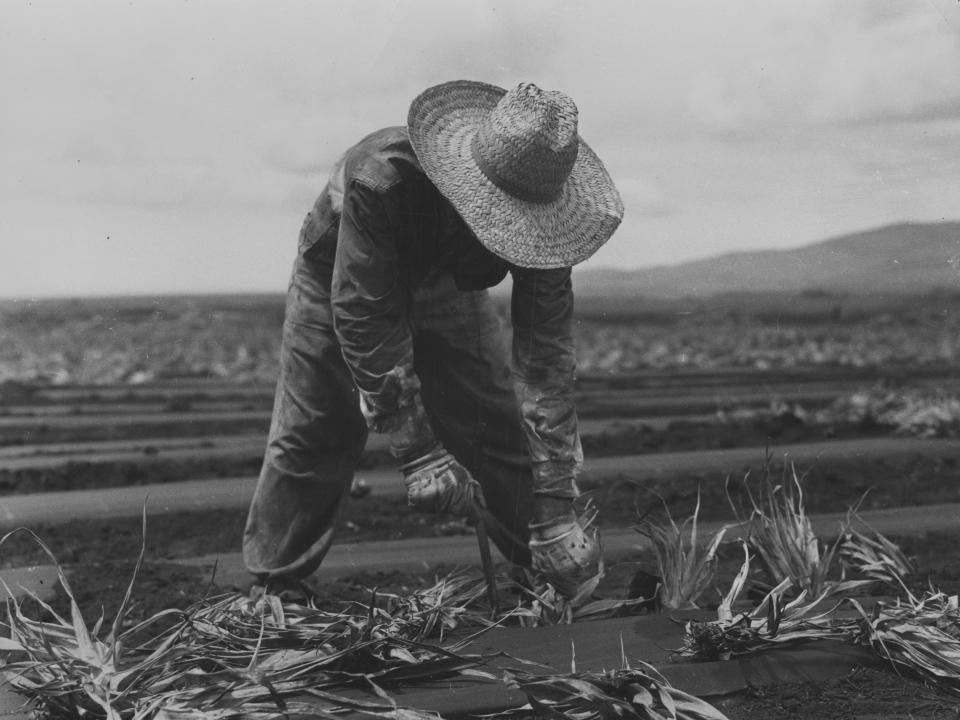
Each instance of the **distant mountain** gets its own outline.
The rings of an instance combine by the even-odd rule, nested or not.
[[[960,221],[930,224],[902,223],[834,238],[792,250],[735,252],[672,266],[661,266],[636,270],[593,269],[576,272],[575,291],[582,296],[643,296],[659,298],[706,297],[723,293],[824,291],[835,293],[902,293],[922,293],[944,288],[960,292],[960,268],[949,261],[960,254]]]

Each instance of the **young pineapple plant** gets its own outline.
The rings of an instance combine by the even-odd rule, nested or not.
[[[960,606],[957,595],[949,595],[936,590],[931,590],[918,597],[907,591],[906,596],[893,603],[878,603],[870,613],[866,611],[854,600],[850,601],[859,611],[862,618],[857,627],[855,641],[868,646],[899,671],[905,671],[953,692],[960,693]]]
[[[426,642],[456,628],[490,628],[489,611],[480,600],[486,593],[485,580],[454,574],[422,591],[405,596],[371,594],[370,604],[357,603],[339,612],[283,602],[277,596],[265,595],[256,600],[236,594],[199,602],[186,611],[166,610],[128,629],[130,603],[145,553],[144,543],[117,615],[107,628],[102,616],[91,628],[84,619],[66,574],[58,564],[59,582],[69,604],[68,618],[36,596],[30,596],[47,618],[30,618],[22,603],[9,599],[0,645],[0,675],[6,684],[26,697],[46,718],[84,717],[93,720],[185,720],[195,718],[272,718],[282,714],[359,712],[394,715],[399,708],[383,689],[395,685],[482,673],[476,668],[488,658],[459,653],[456,648]],[[342,689],[359,683],[370,689],[372,699],[360,700],[342,695]],[[27,530],[55,565],[57,559],[39,537]],[[404,718],[429,717],[414,710],[402,711]]]
[[[338,717],[348,713],[417,720],[439,720],[437,714],[399,705],[391,691],[418,683],[468,678],[510,682],[527,689],[531,702],[564,705],[549,687],[565,688],[573,708],[591,708],[598,713],[629,710],[631,717],[722,720],[708,705],[669,686],[650,674],[626,669],[615,673],[541,676],[522,671],[502,679],[481,668],[491,657],[462,652],[473,636],[503,622],[545,623],[557,609],[522,604],[491,619],[485,579],[457,572],[416,593],[397,595],[371,591],[369,602],[353,602],[336,611],[284,601],[268,593],[255,599],[234,593],[202,600],[186,611],[168,610],[126,630],[133,589],[144,558],[144,544],[121,606],[108,630],[102,618],[89,629],[63,570],[58,579],[70,605],[69,619],[33,596],[49,619],[31,619],[21,604],[11,600],[0,644],[0,676],[11,687],[26,697],[35,711],[52,720],[78,716],[93,720],[256,720],[288,716]],[[575,618],[616,609],[621,602],[595,601],[569,608]],[[531,591],[506,579],[501,590],[518,593]],[[460,630],[460,641],[443,644],[446,634]],[[49,549],[34,535],[43,550],[57,563]]]
[[[793,583],[787,578],[768,592],[757,606],[750,610],[735,613],[733,609],[744,590],[750,571],[751,556],[747,543],[743,543],[744,558],[739,571],[718,608],[718,620],[708,622],[686,621],[681,647],[676,651],[679,656],[695,660],[709,660],[728,659],[757,652],[774,647],[784,647],[819,639],[848,640],[851,632],[849,624],[839,623],[831,618],[835,605],[829,606],[824,602],[829,596],[829,590],[812,598],[805,589],[791,600],[786,595]]]
[[[103,615],[90,629],[82,616],[66,575],[58,565],[58,580],[69,602],[69,620],[34,594],[29,596],[51,619],[39,620],[27,616],[21,603],[11,599],[7,602],[7,619],[2,625],[5,635],[0,641],[0,666],[5,683],[36,701],[42,711],[53,718],[83,716],[113,720],[148,717],[156,710],[156,699],[175,687],[181,674],[186,671],[185,653],[180,643],[183,626],[179,623],[143,642],[137,641],[159,624],[180,616],[179,611],[164,611],[124,631],[134,583],[144,558],[145,546],[141,546],[133,577],[110,628],[105,628]],[[56,559],[46,544],[30,530],[16,530],[0,538],[0,546],[16,532],[28,532],[56,565]],[[9,599],[14,594],[5,587]]]
[[[730,504],[739,522],[747,527],[748,544],[757,560],[768,587],[779,587],[785,583],[796,592],[806,591],[809,596],[819,596],[828,587],[828,575],[832,571],[840,540],[826,547],[814,533],[811,522],[805,511],[802,480],[793,464],[785,465],[780,483],[775,484],[771,478],[771,457],[767,455],[758,498],[751,490],[746,476],[743,483],[751,508],[747,513],[730,498]]]
[[[672,686],[652,667],[632,668],[626,662],[622,669],[591,673],[572,673],[560,675],[541,675],[518,671],[508,671],[505,678],[509,685],[523,691],[528,700],[528,704],[512,712],[499,715],[504,720],[514,717],[526,719],[533,717],[555,718],[559,720],[577,720],[591,718],[624,718],[634,720],[728,720],[722,712],[705,701]]]
[[[648,539],[657,562],[660,583],[657,589],[657,598],[661,607],[667,610],[698,609],[702,597],[711,586],[716,570],[718,551],[729,526],[722,527],[701,547],[698,524],[701,509],[699,492],[694,512],[678,526],[664,505],[666,522],[642,518],[636,530]]]
[[[872,537],[857,529],[857,525],[867,526],[853,508],[848,514],[839,551],[841,560],[845,571],[865,578],[867,582],[873,581],[898,590],[904,587],[905,580],[916,576],[917,570],[915,565],[894,542],[874,530]]]

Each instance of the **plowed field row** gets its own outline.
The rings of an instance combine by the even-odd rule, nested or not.
[[[262,453],[270,415],[271,391],[266,386],[241,386],[212,381],[190,380],[132,386],[4,386],[0,395],[0,487],[23,496],[16,502],[29,505],[37,491],[58,491],[37,504],[50,518],[80,518],[78,507],[117,507],[108,496],[123,497],[122,486],[139,486],[136,497],[162,484],[182,498],[181,505],[193,509],[216,506],[217,498],[230,497],[229,508],[246,503],[246,493],[231,493],[229,487],[250,486]],[[781,459],[792,442],[791,461],[826,466],[827,458],[845,470],[859,462],[883,466],[874,472],[876,484],[892,483],[906,471],[903,458],[946,463],[945,474],[952,477],[960,443],[876,439],[861,427],[801,428],[774,425],[763,412],[776,400],[814,407],[873,385],[881,374],[872,369],[838,368],[767,372],[732,370],[717,372],[642,373],[626,376],[588,375],[580,380],[578,399],[587,463],[582,480],[595,489],[614,479],[682,485],[692,478],[721,478],[761,465],[767,446]],[[375,492],[397,485],[383,438],[371,435],[361,471],[374,479]],[[918,368],[910,380],[943,389],[960,388],[960,378],[952,368]],[[87,490],[97,490],[99,500],[81,500]],[[846,481],[858,491],[864,483],[860,478]],[[177,412],[168,412],[171,401],[182,406]],[[952,501],[950,495],[933,499]]]
[[[784,472],[792,463],[808,474],[811,512],[842,512],[870,490],[865,510],[960,502],[960,442],[877,436],[877,430],[843,426],[815,427],[779,420],[768,412],[774,399],[815,406],[873,385],[877,372],[843,370],[808,372],[645,373],[627,377],[583,377],[578,392],[586,461],[580,484],[598,500],[608,533],[629,528],[642,508],[663,501],[674,512],[688,511],[701,495],[705,519],[722,519],[729,512],[724,486],[728,480],[763,474],[766,452],[770,452],[774,472]],[[132,387],[50,387],[4,386],[0,404],[0,523],[6,529],[23,524],[48,529],[71,526],[64,543],[81,555],[84,543],[99,545],[129,519],[134,522],[145,501],[152,517],[152,533],[162,549],[176,545],[178,557],[237,551],[243,512],[252,492],[269,422],[270,389],[186,380]],[[381,437],[372,435],[359,474],[370,494],[355,501],[344,519],[344,541],[418,537],[470,531],[447,520],[416,518],[404,508],[402,486]],[[946,389],[960,383],[952,370],[917,371],[923,382]],[[177,412],[164,412],[164,402],[183,403]],[[190,516],[191,533],[184,535],[180,519]],[[216,541],[207,537],[215,530],[222,534]],[[228,513],[212,524],[214,513]]]

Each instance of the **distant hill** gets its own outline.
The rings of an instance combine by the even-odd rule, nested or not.
[[[926,293],[938,289],[960,290],[960,271],[949,262],[960,254],[960,221],[930,224],[903,223],[834,238],[793,250],[735,252],[672,266],[661,266],[630,271],[599,269],[584,270],[576,274],[575,286],[579,296],[675,298],[699,298],[738,292],[785,292],[818,291],[859,294],[873,293],[892,294]]]

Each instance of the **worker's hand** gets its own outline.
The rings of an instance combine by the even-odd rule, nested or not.
[[[405,463],[401,467],[406,487],[409,506],[421,512],[440,513],[450,513],[475,519],[478,506],[483,506],[482,492],[479,484],[471,475],[443,446],[438,444],[429,452]]]
[[[574,511],[572,502],[567,502],[567,511],[550,519],[531,524],[530,548],[532,557],[532,569],[553,585],[556,590],[569,599],[583,599],[589,596],[603,574],[603,565],[600,539],[596,521],[597,514],[594,506],[589,505],[579,514]]]

